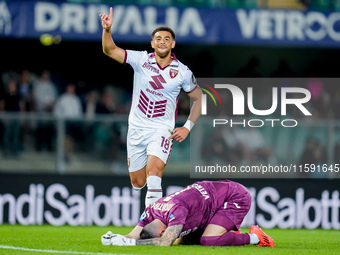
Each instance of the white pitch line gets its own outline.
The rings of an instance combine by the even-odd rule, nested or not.
[[[35,249],[27,248],[23,247],[19,247],[4,245],[0,245],[0,249],[4,249],[19,250],[24,251],[41,252],[50,253],[69,254],[74,254],[93,255],[135,255],[133,254],[113,253],[98,253],[88,252],[70,251],[63,251],[53,250]]]

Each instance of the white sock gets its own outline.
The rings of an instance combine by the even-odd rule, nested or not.
[[[260,241],[257,235],[255,234],[249,234],[250,236],[250,244],[258,244]]]
[[[146,207],[155,202],[160,198],[162,197],[162,188],[161,183],[162,179],[160,177],[156,176],[150,176],[148,177],[147,178],[147,183],[148,189],[146,194],[145,203]]]

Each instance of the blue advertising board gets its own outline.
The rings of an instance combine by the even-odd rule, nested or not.
[[[152,30],[159,25],[166,25],[172,27],[176,33],[176,40],[182,43],[199,44],[197,43],[214,44],[259,45],[304,47],[340,47],[340,12],[298,11],[300,10],[230,9],[185,8],[125,5],[113,5],[113,22],[112,31],[114,39],[119,42],[145,42],[149,40]],[[102,29],[99,14],[109,12],[109,6],[101,4],[76,4],[56,2],[32,1],[0,1],[0,38],[38,38],[43,34],[57,35],[68,40],[100,41]]]

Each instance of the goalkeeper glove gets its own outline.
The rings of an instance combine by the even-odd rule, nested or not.
[[[125,246],[135,246],[136,244],[136,240],[131,238],[128,238],[122,235],[116,234],[114,234],[110,231],[101,237],[102,244],[104,245],[108,245]]]

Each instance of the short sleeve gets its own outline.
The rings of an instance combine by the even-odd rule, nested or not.
[[[184,77],[183,86],[182,84],[183,90],[187,93],[189,93],[195,90],[197,87],[198,86],[197,83],[196,79],[194,75],[190,69],[187,69],[187,70]]]
[[[143,62],[144,57],[148,54],[147,53],[146,51],[140,51],[126,50],[125,60],[124,63],[128,63],[129,64],[135,69],[142,60]]]
[[[154,219],[147,209],[146,209],[141,216],[137,224],[139,226],[144,227],[148,224],[154,220]]]

